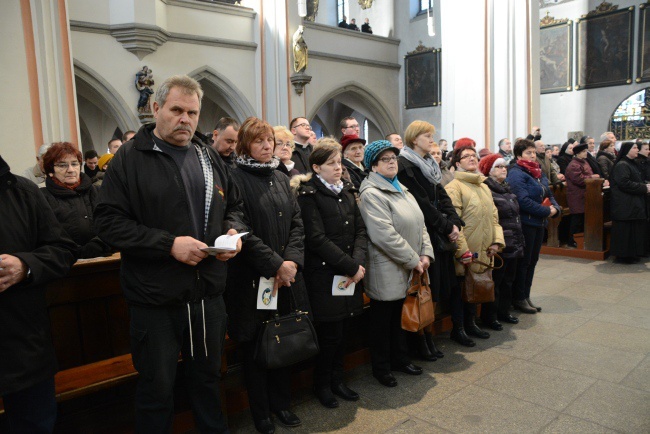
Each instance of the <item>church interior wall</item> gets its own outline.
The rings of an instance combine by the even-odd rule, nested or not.
[[[360,29],[366,17],[368,19],[374,35],[389,37],[394,37],[395,33],[394,16],[394,4],[402,4],[405,0],[395,0],[391,1],[381,0],[374,0],[371,7],[366,9],[362,9],[358,2],[353,0],[349,2],[348,24],[352,18],[356,19],[356,24]],[[337,2],[333,0],[325,1],[320,0],[319,4],[318,13],[315,19],[315,23],[331,26],[337,26],[339,21],[337,17]]]
[[[3,101],[5,109],[0,117],[0,130],[3,131],[2,143],[0,143],[0,154],[7,162],[15,173],[20,173],[29,166],[35,164],[36,150],[42,143],[35,143],[30,95],[32,91],[28,78],[27,61],[21,14],[21,7],[20,2],[14,1],[3,5],[2,12],[3,17],[0,29],[0,51],[3,61],[3,80],[0,80],[0,92],[3,96]]]
[[[608,129],[610,117],[621,102],[634,93],[647,87],[648,83],[635,83],[631,84],[573,91],[540,95],[540,126],[542,130],[543,140],[548,144],[561,144],[567,140],[567,133],[573,131],[582,131],[587,135],[595,137],[598,143],[600,135]],[[547,12],[556,19],[568,18],[574,22],[574,58],[573,81],[575,86],[577,69],[577,53],[576,20],[596,7],[601,2],[593,0],[576,0],[539,10],[539,19],[543,18]],[[636,58],[639,10],[638,5],[643,2],[632,0],[619,0],[611,3],[618,5],[619,10],[632,6],[635,6],[635,28],[632,47],[634,55],[633,70],[633,78],[636,78]]]

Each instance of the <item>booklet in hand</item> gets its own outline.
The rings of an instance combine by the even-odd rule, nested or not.
[[[215,241],[214,247],[203,248],[200,250],[214,256],[220,253],[225,253],[235,251],[237,247],[237,242],[240,238],[249,232],[243,232],[233,235],[222,235],[218,237]]]

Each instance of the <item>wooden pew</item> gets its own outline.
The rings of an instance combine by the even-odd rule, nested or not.
[[[588,179],[586,182],[585,205],[584,250],[600,252],[609,250],[606,237],[611,227],[610,206],[610,193],[609,186],[603,189],[604,179]]]

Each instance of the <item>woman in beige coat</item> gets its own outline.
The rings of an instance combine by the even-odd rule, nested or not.
[[[411,273],[421,274],[427,271],[434,254],[424,222],[424,217],[415,199],[397,179],[399,150],[386,140],[379,140],[365,147],[364,166],[372,168],[372,172],[362,183],[360,189],[360,209],[369,240],[366,267],[365,290],[370,300],[369,319],[371,323],[370,346],[373,374],[380,383],[388,387],[396,386],[397,382],[391,371],[399,371],[412,375],[420,375],[423,369],[412,364],[407,353],[406,334],[401,328],[401,313]]]
[[[498,220],[498,211],[494,205],[490,188],[483,182],[485,178],[478,169],[478,160],[475,149],[470,146],[462,146],[454,150],[451,163],[456,168],[454,180],[448,184],[445,188],[459,216],[465,223],[458,240],[456,271],[462,289],[466,265],[476,272],[481,272],[487,267],[477,264],[471,264],[472,258],[476,254],[478,260],[488,264],[496,252],[505,245],[504,241],[503,232]],[[469,335],[484,339],[489,338],[489,333],[482,330],[475,323],[476,305],[462,302],[460,297],[451,297],[457,302],[452,304],[451,309],[453,326],[451,338],[464,346],[474,346],[475,342],[467,336]]]

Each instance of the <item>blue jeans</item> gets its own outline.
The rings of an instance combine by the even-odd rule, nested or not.
[[[55,396],[55,388],[54,377],[53,377],[42,382],[17,392],[12,393],[2,396],[3,400],[10,433],[15,434],[21,433],[28,434],[52,433],[56,421],[57,411]]]
[[[182,354],[188,391],[197,427],[201,433],[228,433],[226,421],[221,411],[220,388],[220,376],[222,349],[226,331],[227,317],[222,296],[204,300],[204,311],[201,303],[191,303],[187,306],[156,307],[130,306],[131,323],[130,328],[133,362],[140,375],[135,395],[136,418],[135,433],[171,432],[174,411],[173,392],[177,369],[178,355]],[[193,337],[190,342],[190,329]]]

